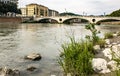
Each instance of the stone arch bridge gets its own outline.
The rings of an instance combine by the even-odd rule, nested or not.
[[[110,20],[118,20],[119,22],[120,18],[120,17],[101,17],[95,16],[91,17],[85,16],[86,17],[82,16],[58,16],[54,17],[37,17],[33,19],[36,21],[38,21],[46,19],[50,19],[54,20],[59,23],[64,23],[64,21],[71,19],[77,19],[75,18],[87,20],[89,23],[96,23],[100,21],[112,19]]]

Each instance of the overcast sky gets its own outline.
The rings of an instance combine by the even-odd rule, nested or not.
[[[88,15],[103,15],[104,13],[107,14],[111,13],[112,11],[120,9],[120,0],[19,0],[19,7],[26,7],[24,6],[31,3],[35,3],[43,5],[48,7],[48,8],[56,10],[60,12],[60,13],[64,12],[68,11],[66,12],[71,12],[83,15],[83,11],[84,12]]]

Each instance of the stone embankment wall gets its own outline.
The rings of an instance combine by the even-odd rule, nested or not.
[[[107,24],[110,25],[108,24],[115,25],[120,25],[120,21],[116,21],[118,22],[101,22],[101,24]]]
[[[21,23],[22,22],[22,18],[20,17],[0,17],[0,23],[4,23],[8,22],[15,23]]]

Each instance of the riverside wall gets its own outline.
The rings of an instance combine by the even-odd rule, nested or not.
[[[101,22],[101,24],[110,25],[120,25],[120,21],[112,22],[113,21],[109,22]]]
[[[21,23],[22,22],[22,18],[20,17],[0,17],[0,23],[5,23],[9,22],[14,23]]]

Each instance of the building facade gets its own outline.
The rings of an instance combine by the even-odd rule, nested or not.
[[[0,0],[0,2],[9,3],[11,2],[12,3],[18,4],[18,0]]]
[[[59,12],[54,10],[49,9],[49,16],[59,16]]]
[[[27,16],[27,12],[26,8],[20,8],[21,12],[21,16]]]
[[[37,17],[48,16],[48,8],[42,5],[34,4],[28,4],[30,5],[26,5],[26,9],[27,13],[26,11],[27,14],[25,15],[29,16],[33,16]]]

